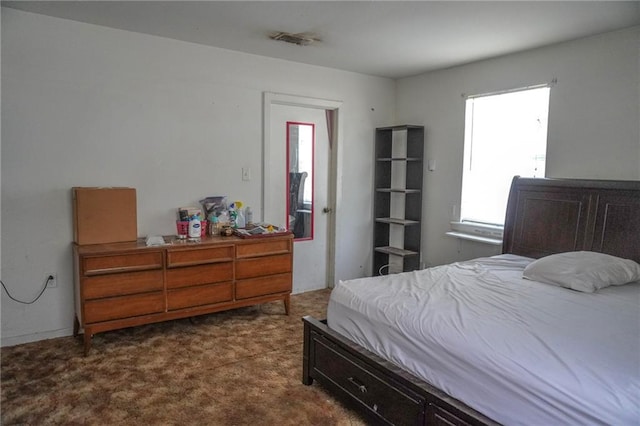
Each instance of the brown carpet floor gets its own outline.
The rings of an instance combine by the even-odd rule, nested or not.
[[[81,338],[63,337],[1,349],[1,425],[360,425],[365,424],[358,415],[346,409],[317,384],[306,386],[301,383],[303,334],[302,315],[325,318],[329,290],[321,290],[292,296],[290,316],[285,316],[282,301],[199,317],[137,327],[99,334],[93,337],[93,346],[88,356],[83,355]]]

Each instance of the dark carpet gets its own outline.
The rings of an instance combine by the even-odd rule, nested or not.
[[[1,349],[1,425],[363,425],[362,419],[330,396],[317,384],[306,386],[301,383],[303,332],[302,315],[325,318],[329,289],[291,296],[291,315],[285,316],[282,301],[187,319],[137,327],[95,335],[90,353],[84,357],[81,338],[63,337]]]

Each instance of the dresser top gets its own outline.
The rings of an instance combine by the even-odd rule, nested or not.
[[[278,239],[289,239],[293,238],[293,233],[284,233],[276,235],[271,235],[262,237],[242,238],[235,236],[228,236],[224,237],[218,236],[207,236],[198,240],[178,239],[175,235],[163,236],[166,244],[162,245],[146,246],[146,238],[140,238],[135,241],[102,244],[80,245],[73,243],[74,248],[79,255],[94,254],[107,252],[126,251],[178,249],[188,247],[194,248],[207,246],[237,244],[245,244]]]

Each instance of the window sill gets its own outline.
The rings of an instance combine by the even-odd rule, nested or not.
[[[485,237],[480,236],[461,232],[449,231],[451,232],[446,232],[446,235],[456,238],[466,240],[478,242],[486,244],[495,245],[497,246],[502,245],[502,239],[500,239]]]
[[[447,232],[446,235],[456,238],[479,242],[492,245],[502,245],[503,233],[503,226],[491,225],[481,223],[465,221],[455,221],[451,223],[451,231]]]

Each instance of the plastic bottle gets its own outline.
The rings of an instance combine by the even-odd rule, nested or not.
[[[217,217],[216,216],[212,216],[210,220],[210,235],[215,236],[220,235],[220,230],[219,221]]]
[[[190,219],[189,223],[189,227],[188,236],[193,239],[202,237],[201,236],[201,223],[199,218],[198,215],[193,215]]]
[[[232,228],[238,228],[238,224],[237,221],[238,215],[236,210],[235,209],[231,209],[229,210],[230,224]]]
[[[245,217],[242,209],[240,207],[237,211],[236,224],[238,229],[239,228],[245,228],[246,226]]]
[[[253,222],[253,213],[250,207],[248,205],[245,210],[245,220],[247,225],[252,224]]]
[[[224,209],[224,211],[223,209],[218,217],[218,220],[221,226],[228,226],[229,224],[230,219],[228,210]]]

